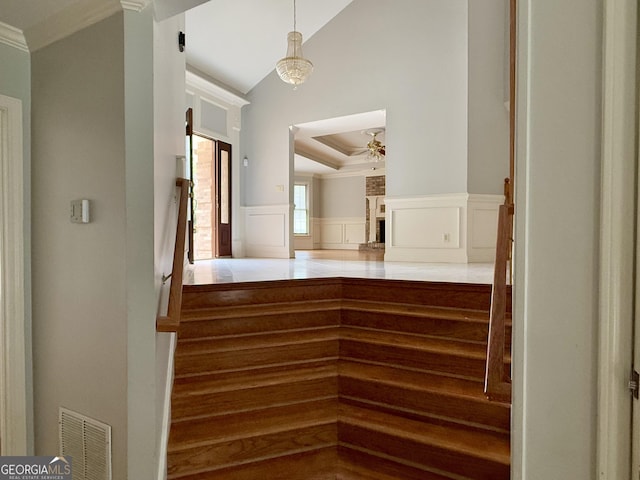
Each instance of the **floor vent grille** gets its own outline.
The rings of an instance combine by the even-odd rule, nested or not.
[[[111,427],[94,419],[61,407],[59,413],[59,430],[61,455],[72,457],[72,480],[112,480],[111,465]]]

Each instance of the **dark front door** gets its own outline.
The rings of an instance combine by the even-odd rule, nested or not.
[[[216,257],[227,257],[232,255],[231,242],[231,145],[221,141],[216,141],[215,175],[216,189],[216,208],[215,247]]]

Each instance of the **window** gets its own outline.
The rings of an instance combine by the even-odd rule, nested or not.
[[[308,198],[308,184],[294,184],[294,235],[309,235],[309,221]]]

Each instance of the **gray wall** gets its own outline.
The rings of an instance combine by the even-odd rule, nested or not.
[[[520,4],[521,54],[519,68],[521,115],[519,119],[516,254],[516,315],[514,319],[515,350],[514,395],[514,462],[515,480],[562,479],[594,480],[600,476],[596,474],[598,271],[601,147],[600,143],[601,121],[602,36],[603,0],[557,0],[553,1],[523,0]]]
[[[365,199],[365,176],[349,176],[347,177],[324,178],[320,180],[320,216],[323,218],[339,218],[360,217],[364,218],[366,214]]]
[[[32,154],[33,310],[33,329],[36,454],[43,455],[58,451],[58,406],[64,406],[113,426],[113,478],[127,478],[127,345],[126,244],[124,102],[124,67],[123,14],[117,14],[32,54],[33,150]],[[85,225],[71,224],[69,218],[69,201],[82,198],[91,199],[92,223]]]
[[[509,176],[509,114],[503,103],[509,98],[508,75],[508,19],[507,0],[486,0],[481,2],[469,1],[469,41],[468,128],[468,179],[467,184],[469,193],[490,194],[503,193],[503,179]]]
[[[315,69],[310,79],[295,91],[273,72],[248,94],[251,104],[243,109],[242,156],[246,154],[252,161],[250,167],[243,169],[246,205],[289,204],[288,192],[277,192],[275,185],[289,185],[289,125],[379,109],[387,109],[387,194],[391,196],[437,193],[464,192],[467,188],[467,70],[468,29],[467,0],[355,0],[327,25],[304,44],[305,54],[314,64]]]
[[[32,360],[31,345],[31,209],[31,68],[30,54],[0,43],[0,62],[2,73],[0,77],[0,94],[22,100],[23,136],[23,172],[24,182],[23,186],[24,244],[25,308],[25,334],[27,346],[26,353],[27,360],[26,364],[27,376],[26,383],[29,394],[32,389],[31,364]],[[29,396],[27,403],[27,411],[31,413],[28,422],[28,447],[31,454],[33,447],[32,425],[33,419],[31,415],[33,409],[31,403],[33,399]]]

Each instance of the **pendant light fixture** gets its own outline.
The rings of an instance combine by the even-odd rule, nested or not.
[[[293,0],[293,7],[294,16],[293,31],[288,33],[287,39],[288,45],[286,56],[277,62],[276,66],[276,70],[281,79],[285,82],[291,84],[295,87],[305,82],[313,70],[313,64],[308,60],[303,57],[302,50],[302,34],[296,30],[296,1]]]

